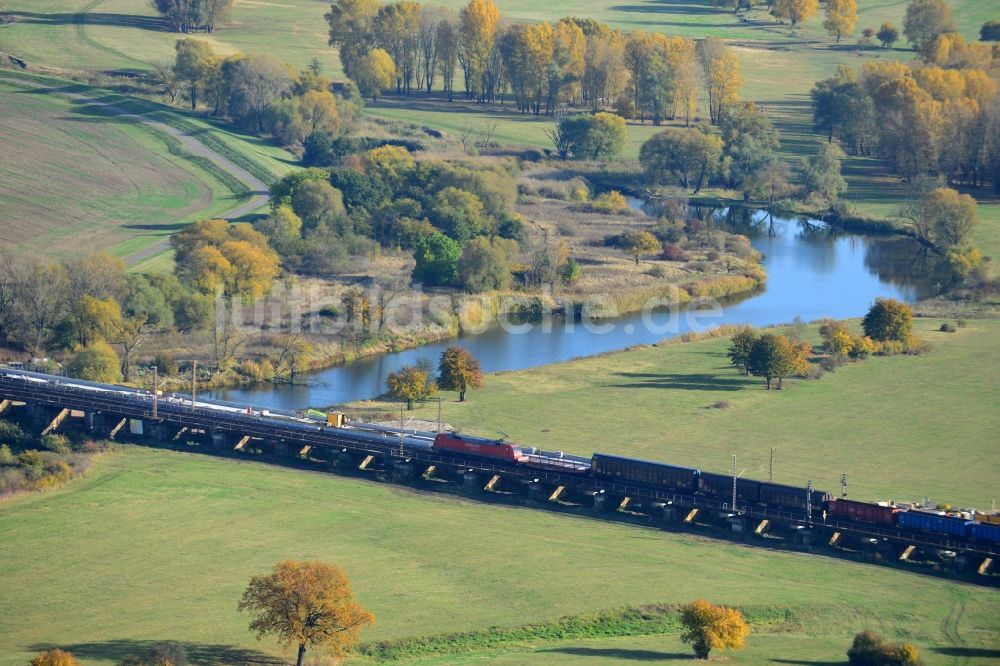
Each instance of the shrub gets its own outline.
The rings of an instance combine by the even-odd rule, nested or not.
[[[959,328],[965,328],[967,325],[967,321],[964,319],[959,319],[955,322]]]
[[[2,444],[0,447],[0,466],[12,466],[16,464],[17,460],[8,444]]]
[[[709,406],[709,408],[714,409],[727,409],[732,405],[727,401],[717,401]]]
[[[623,215],[628,213],[630,209],[626,199],[620,192],[614,190],[600,195],[593,200],[580,206],[581,209],[590,212],[605,214]]]
[[[529,162],[539,162],[544,159],[544,155],[541,150],[535,149],[527,149],[521,152],[520,157],[522,161]]]
[[[153,365],[157,367],[160,374],[163,375],[175,375],[178,371],[178,366],[171,353],[167,351],[160,351],[155,356],[153,360]]]
[[[862,326],[866,335],[877,341],[894,341],[905,342],[911,335],[913,314],[910,306],[895,299],[877,298],[863,319]]]
[[[30,661],[30,666],[78,666],[79,662],[74,657],[71,653],[56,649],[43,652]]]
[[[952,325],[946,322],[940,325],[939,331],[942,332],[951,333],[956,332],[957,329]]]
[[[58,453],[67,453],[72,449],[70,441],[66,436],[59,434],[49,434],[42,437],[39,442],[41,449],[51,451]]]
[[[867,630],[861,632],[856,635],[847,653],[850,664],[858,666],[918,666],[923,663],[916,647],[909,643],[896,644],[886,641],[874,631]]]
[[[678,245],[675,243],[670,243],[664,247],[662,257],[664,260],[678,262],[685,262],[690,259],[690,255],[686,252]]]

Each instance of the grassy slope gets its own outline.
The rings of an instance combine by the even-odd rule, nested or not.
[[[5,189],[10,190],[0,209],[13,223],[1,240],[35,251],[58,256],[84,248],[106,249],[123,258],[161,241],[186,223],[225,213],[246,196],[246,187],[205,158],[191,156],[176,140],[138,122],[106,114],[102,109],[60,95],[64,91],[93,97],[132,112],[145,114],[196,136],[205,145],[269,183],[291,170],[294,159],[285,151],[259,139],[233,131],[231,127],[157,104],[54,78],[5,72],[8,81],[1,83],[0,110],[4,112],[0,133],[0,145],[15,157]],[[154,270],[170,264],[170,256],[163,254],[143,264],[143,269]],[[43,197],[23,195],[41,180],[53,182]],[[51,91],[29,88],[40,83],[52,85]],[[27,230],[29,219],[39,225]],[[25,80],[25,88],[17,87],[18,80]]]
[[[2,242],[28,250],[60,255],[76,251],[82,246],[113,248],[118,254],[127,255],[135,243],[172,233],[178,222],[192,219],[195,214],[214,214],[231,205],[233,193],[197,163],[170,153],[164,137],[144,126],[95,113],[91,107],[0,82],[0,142],[4,147],[6,175],[0,188],[0,215],[5,221]]]
[[[123,454],[104,457],[90,476],[62,490],[0,504],[0,558],[5,564],[0,586],[0,665],[25,663],[29,652],[52,642],[69,647],[89,664],[107,664],[144,641],[174,639],[192,644],[192,650],[236,659],[223,646],[256,646],[235,606],[246,579],[282,558],[316,558],[341,564],[349,574],[359,597],[380,619],[367,638],[387,638],[511,624],[626,603],[681,602],[703,595],[727,603],[792,607],[805,624],[788,636],[754,636],[756,655],[783,656],[788,640],[796,643],[795,653],[819,659],[840,653],[852,632],[867,626],[916,641],[921,647],[961,645],[992,649],[1000,647],[1000,626],[995,615],[996,591],[879,568],[808,556],[760,550],[577,517],[416,494],[390,486],[215,458],[144,449],[126,449]],[[944,621],[960,611],[959,628]]]
[[[733,453],[749,477],[766,478],[770,446],[776,447],[775,480],[802,485],[811,478],[818,488],[837,491],[841,472],[849,474],[851,496],[866,499],[918,499],[927,495],[937,500],[988,508],[1000,484],[1000,470],[991,462],[993,433],[1000,431],[1000,385],[991,361],[1000,350],[1000,322],[976,320],[954,334],[937,333],[939,321],[917,319],[916,332],[934,346],[932,353],[917,357],[878,358],[845,367],[816,381],[789,382],[784,392],[766,392],[756,378],[744,378],[726,364],[727,338],[623,352],[489,377],[487,387],[462,404],[449,395],[443,411],[445,421],[487,434],[505,431],[513,440],[585,455],[601,451],[644,457],[716,471],[728,471]],[[418,408],[417,416],[435,419],[435,403]],[[720,400],[731,404],[727,409],[708,408]]]

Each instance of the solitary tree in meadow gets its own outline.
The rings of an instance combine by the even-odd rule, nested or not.
[[[727,354],[730,360],[731,364],[741,369],[744,375],[750,375],[749,363],[750,355],[754,344],[758,337],[758,333],[752,327],[745,327],[734,334],[731,339],[731,344],[728,350]]]
[[[413,401],[425,399],[435,392],[436,384],[428,381],[428,371],[415,366],[406,366],[388,376],[387,383],[390,395],[397,399],[406,401],[408,410],[413,410]]]
[[[375,617],[356,601],[347,577],[338,567],[321,562],[288,560],[276,564],[271,573],[252,577],[237,609],[251,615],[250,630],[256,633],[259,641],[264,635],[274,635],[283,648],[297,647],[297,666],[302,666],[307,648],[318,648],[340,658],[356,644],[364,627],[374,623]]]
[[[682,641],[691,645],[699,659],[707,659],[712,649],[724,649],[743,650],[750,629],[741,613],[735,608],[714,605],[703,599],[699,599],[680,608],[681,622],[684,630],[681,636]]]
[[[663,250],[659,240],[651,233],[647,231],[634,230],[626,232],[623,236],[623,248],[625,252],[633,256],[637,265],[641,257],[645,256],[658,254]]]
[[[862,320],[862,327],[866,336],[876,341],[891,341],[906,342],[911,336],[913,312],[910,306],[895,299],[877,298]]]
[[[823,26],[829,34],[835,37],[838,44],[843,36],[848,36],[854,33],[857,17],[857,0],[827,0]]]
[[[483,384],[483,374],[478,361],[464,348],[455,346],[447,348],[442,354],[439,366],[439,376],[438,385],[440,389],[458,391],[460,402],[464,402],[467,390],[471,388],[481,388]]]

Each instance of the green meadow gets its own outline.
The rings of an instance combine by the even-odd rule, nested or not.
[[[19,666],[46,646],[63,646],[88,665],[112,666],[127,653],[159,641],[179,641],[203,664],[263,663],[266,655],[279,654],[272,642],[256,643],[235,607],[247,580],[283,558],[318,559],[339,564],[348,574],[358,597],[379,619],[364,635],[365,640],[386,640],[527,624],[624,605],[681,603],[700,597],[743,607],[759,622],[746,654],[729,658],[736,663],[762,664],[781,658],[838,663],[856,631],[868,627],[918,645],[932,663],[987,664],[1000,648],[996,590],[890,569],[814,556],[761,549],[578,516],[430,495],[376,482],[192,454],[127,446],[101,457],[88,476],[59,490],[0,503],[0,598],[0,665]],[[687,655],[673,628],[661,636],[593,639],[583,636],[516,642],[468,654],[469,643],[454,639],[416,663],[610,663]]]

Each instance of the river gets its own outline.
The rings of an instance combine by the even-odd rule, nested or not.
[[[807,322],[824,317],[843,318],[862,316],[876,296],[892,297],[912,303],[942,290],[941,278],[922,261],[916,243],[904,238],[832,233],[822,222],[790,219],[768,219],[766,213],[736,210],[715,220],[721,227],[749,236],[754,247],[762,253],[768,280],[763,291],[723,305],[714,311],[654,311],[586,324],[553,316],[548,322],[520,326],[514,332],[499,326],[479,334],[399,352],[367,358],[317,372],[295,385],[262,385],[211,391],[213,397],[268,407],[288,409],[325,406],[378,396],[385,391],[386,375],[421,358],[437,359],[445,348],[459,343],[479,359],[484,372],[522,369],[617,350],[723,324],[751,324],[755,326],[789,323],[798,317]]]

